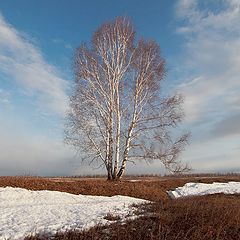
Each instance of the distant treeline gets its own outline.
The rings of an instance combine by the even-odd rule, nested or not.
[[[175,178],[182,177],[210,177],[229,176],[240,176],[240,172],[230,172],[222,173],[218,172],[220,173],[195,173],[189,174],[184,173],[176,174],[127,174],[122,178],[136,178],[153,177],[177,177]],[[50,177],[68,178],[106,178],[106,175],[102,174],[81,174],[83,175],[65,176],[52,176]]]

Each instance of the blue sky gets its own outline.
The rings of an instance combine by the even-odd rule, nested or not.
[[[179,91],[185,96],[184,108],[186,115],[185,123],[181,128],[192,130],[192,137],[189,145],[181,157],[183,161],[188,161],[196,172],[240,171],[240,36],[240,0],[180,0],[172,1],[164,0],[140,1],[134,0],[115,1],[105,0],[99,1],[55,0],[49,1],[13,0],[0,2],[0,175],[30,174],[35,175],[60,175],[95,174],[101,171],[89,167],[87,163],[81,163],[80,157],[76,155],[72,149],[63,145],[63,134],[64,114],[68,105],[68,96],[71,91],[73,76],[71,67],[74,50],[82,41],[88,42],[94,30],[104,21],[113,19],[117,16],[128,16],[132,21],[138,35],[148,39],[154,39],[161,45],[162,53],[166,60],[168,72],[164,86],[168,93]],[[162,166],[158,163],[147,165],[140,161],[136,166],[129,166],[128,173],[162,173]]]

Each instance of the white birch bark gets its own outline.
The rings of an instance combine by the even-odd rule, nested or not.
[[[135,43],[134,38],[134,30],[129,21],[124,18],[117,18],[115,21],[103,24],[95,33],[92,40],[92,48],[83,44],[76,51],[74,68],[75,72],[75,90],[70,101],[71,112],[68,117],[68,122],[66,132],[66,142],[72,145],[80,152],[84,153],[89,162],[100,160],[106,168],[109,180],[121,178],[125,172],[127,163],[130,159],[139,158],[159,160],[169,170],[172,165],[176,166],[176,169],[181,170],[176,159],[186,142],[186,137],[179,138],[180,140],[174,142],[171,138],[168,129],[176,126],[182,119],[183,115],[181,109],[182,100],[176,96],[160,98],[160,83],[165,73],[164,62],[160,55],[159,45],[153,41],[146,41],[142,39]],[[161,143],[166,149],[156,152],[153,147],[156,142]],[[143,141],[147,135],[149,141]],[[137,154],[132,152],[136,149]]]

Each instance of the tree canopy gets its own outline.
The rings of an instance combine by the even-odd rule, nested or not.
[[[142,159],[148,161],[159,160],[168,171],[177,172],[188,170],[187,166],[182,164],[178,159],[179,154],[184,148],[189,137],[187,133],[175,138],[171,130],[177,127],[184,117],[182,108],[183,98],[178,93],[171,96],[162,95],[161,84],[166,72],[165,62],[160,53],[159,44],[153,40],[135,39],[135,31],[130,21],[126,18],[118,17],[113,21],[102,24],[95,32],[89,45],[83,43],[76,49],[74,59],[74,68],[75,82],[73,94],[70,98],[70,107],[65,130],[65,141],[76,148],[81,154],[82,158],[90,162],[99,161],[107,169],[108,179],[118,179],[122,177],[128,163]]]

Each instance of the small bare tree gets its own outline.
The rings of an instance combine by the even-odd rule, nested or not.
[[[94,33],[90,47],[83,43],[76,51],[74,61],[75,84],[73,93],[70,99],[70,107],[65,130],[65,141],[76,148],[81,154],[83,158],[91,162],[100,160],[107,170],[109,180],[121,178],[126,168],[127,162],[142,159],[149,161],[158,160],[171,172],[179,172],[188,170],[188,166],[184,166],[176,159],[184,148],[188,139],[187,133],[174,140],[170,131],[180,123],[183,117],[181,105],[183,100],[181,96],[177,95],[166,97],[161,97],[160,84],[165,74],[165,63],[160,54],[159,45],[154,41],[146,41],[142,39],[135,43],[135,32],[129,20],[120,17],[112,22],[105,23]]]

